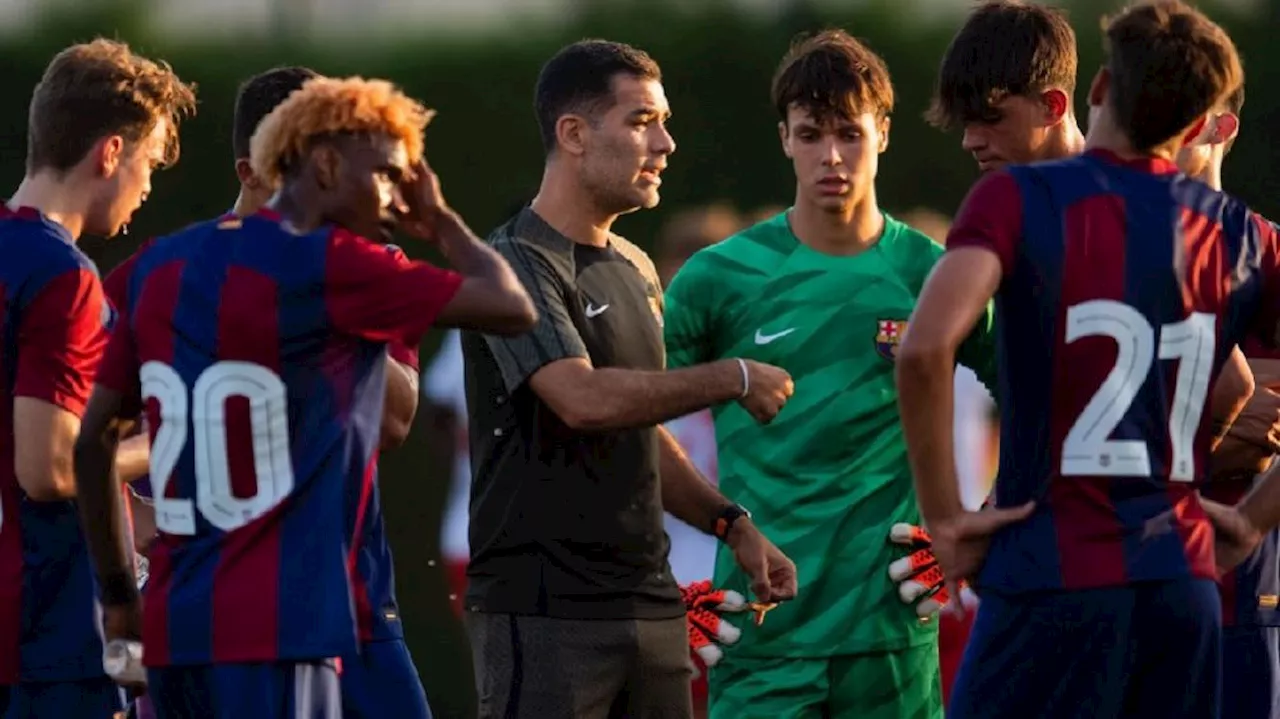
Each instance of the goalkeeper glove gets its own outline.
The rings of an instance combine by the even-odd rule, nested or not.
[[[740,593],[732,590],[714,589],[709,579],[681,586],[680,591],[686,607],[686,619],[690,651],[707,667],[715,666],[723,657],[723,651],[719,645],[731,645],[737,642],[741,635],[741,630],[723,619],[719,613],[726,612],[736,613],[748,610],[751,606]]]
[[[933,552],[931,537],[924,528],[905,523],[896,523],[891,528],[889,539],[894,543],[912,549],[912,553],[891,563],[889,569],[890,578],[898,585],[899,598],[906,604],[916,603],[916,614],[922,618],[927,618],[937,613],[952,600],[944,584],[944,576]],[[961,603],[967,608],[977,607],[977,598],[966,583],[961,583]]]

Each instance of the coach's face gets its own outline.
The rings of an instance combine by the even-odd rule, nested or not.
[[[613,77],[613,105],[584,127],[581,136],[581,156],[583,183],[594,196],[601,209],[611,213],[621,213],[656,206],[660,200],[661,173],[666,168],[668,158],[675,150],[675,142],[665,126],[671,114],[663,86],[659,81],[620,74]]]
[[[330,220],[368,239],[389,241],[397,223],[396,216],[405,213],[405,204],[399,192],[399,185],[408,172],[408,152],[402,140],[384,135],[378,135],[371,137],[356,137],[343,142],[338,149],[338,167],[330,171],[335,180],[332,184],[334,200]]]
[[[991,105],[987,115],[965,123],[961,147],[973,156],[982,172],[1000,169],[1009,164],[1021,164],[1050,158],[1044,157],[1052,124],[1046,121],[1046,105],[1040,99],[1017,96],[1011,96]]]
[[[793,105],[788,110],[787,121],[779,124],[783,151],[793,163],[799,196],[834,212],[843,212],[867,196],[873,186],[878,170],[878,158],[887,148],[889,133],[889,119],[870,112],[864,112],[849,118],[834,116],[818,121],[805,106]]]

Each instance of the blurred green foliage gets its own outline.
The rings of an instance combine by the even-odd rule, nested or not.
[[[798,2],[777,17],[755,20],[716,2],[694,11],[677,3],[583,2],[576,20],[554,31],[482,38],[428,36],[424,39],[206,43],[173,41],[147,31],[145,2],[113,0],[95,5],[76,3],[47,15],[29,32],[0,41],[12,99],[0,107],[0,175],[13,188],[23,175],[27,97],[50,57],[65,44],[101,35],[129,40],[141,51],[167,59],[183,77],[199,83],[200,114],[183,128],[183,158],[177,167],[156,177],[154,191],[128,237],[107,243],[89,238],[84,245],[106,271],[134,249],[141,239],[226,210],[237,192],[230,156],[231,115],[236,87],[245,77],[277,64],[306,64],[326,73],[389,77],[440,111],[428,132],[428,153],[450,200],[482,235],[536,192],[543,159],[531,108],[534,82],[542,62],[562,44],[588,35],[630,42],[649,51],[661,63],[674,116],[670,126],[679,147],[664,178],[662,207],[622,218],[618,231],[647,246],[668,210],[724,199],[744,209],[790,202],[794,178],[779,146],[767,89],[774,68],[795,33],[837,25],[862,38],[885,57],[899,94],[889,149],[880,161],[879,198],[889,211],[925,206],[951,214],[976,175],[972,160],[960,150],[958,136],[939,133],[922,122],[940,56],[958,22],[925,21],[915,6],[880,0],[827,15]],[[387,455],[383,465],[384,504],[399,565],[399,589],[411,645],[436,713],[441,719],[472,716],[474,709],[470,661],[461,630],[450,614],[438,556],[438,526],[451,470],[431,455],[426,426],[418,426],[407,447]],[[1274,94],[1280,61],[1266,51],[1274,9],[1265,6],[1254,19],[1216,13],[1236,39],[1244,57],[1252,91],[1244,109],[1243,132],[1228,163],[1227,185],[1269,215],[1279,212],[1280,146],[1268,142],[1268,118],[1280,119],[1280,94]],[[1072,5],[1081,53],[1077,108],[1083,123],[1085,90],[1102,54],[1096,19],[1113,4],[1089,0]],[[425,365],[437,338],[424,345]]]

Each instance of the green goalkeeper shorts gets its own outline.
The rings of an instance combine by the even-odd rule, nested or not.
[[[943,707],[937,644],[929,643],[900,651],[862,654],[815,659],[733,657],[732,652],[709,673],[709,719],[943,719]]]

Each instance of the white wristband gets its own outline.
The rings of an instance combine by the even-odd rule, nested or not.
[[[742,382],[743,388],[739,399],[746,398],[749,392],[749,375],[747,366],[744,359],[737,358],[742,377]]]

